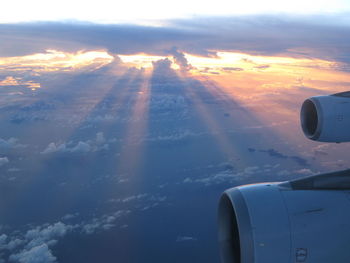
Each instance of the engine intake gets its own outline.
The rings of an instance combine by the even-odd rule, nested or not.
[[[348,262],[350,257],[350,213],[349,209],[350,201],[350,169],[344,171],[319,175],[281,183],[266,183],[236,187],[225,191],[220,200],[218,213],[219,233],[219,238],[221,257],[223,263],[303,262],[310,263]]]

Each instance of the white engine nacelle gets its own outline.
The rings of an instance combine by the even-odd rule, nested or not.
[[[350,170],[340,172],[319,175],[282,183],[260,184],[237,187],[227,190],[221,197],[219,207],[219,238],[222,263],[293,263],[297,262],[314,263],[341,263],[350,262]]]
[[[300,116],[302,129],[306,137],[313,140],[325,142],[346,142],[350,141],[350,92],[343,92],[332,95],[311,97],[304,102],[302,106]]]

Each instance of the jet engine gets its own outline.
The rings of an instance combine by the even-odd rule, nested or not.
[[[301,123],[302,129],[306,137],[313,140],[324,142],[346,142],[350,141],[350,92],[344,92],[326,96],[316,96],[308,99],[303,103],[300,114]]]

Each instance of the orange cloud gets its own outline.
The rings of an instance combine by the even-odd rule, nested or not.
[[[76,53],[70,53],[54,50],[47,50],[46,53],[39,53],[31,55],[16,57],[0,57],[0,69],[4,70],[17,71],[23,71],[30,70],[36,72],[45,72],[66,71],[81,70],[79,69],[90,70],[95,70],[111,62],[115,59],[105,51],[87,51],[89,52],[80,51]]]

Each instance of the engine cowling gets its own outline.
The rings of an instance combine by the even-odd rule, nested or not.
[[[350,141],[350,91],[327,96],[316,96],[305,100],[301,108],[300,116],[302,129],[306,137],[313,140],[325,142],[346,142]]]
[[[265,263],[269,262],[288,263],[300,262],[315,263],[333,263],[350,262],[350,170],[339,172],[309,177],[303,179],[281,183],[258,184],[231,188],[222,195],[219,205],[219,238],[222,263]]]

